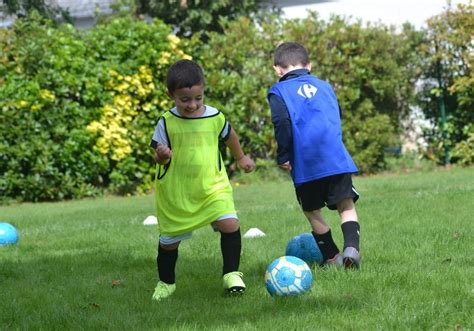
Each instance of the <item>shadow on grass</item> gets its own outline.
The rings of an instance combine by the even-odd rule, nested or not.
[[[213,329],[255,323],[263,325],[284,317],[297,319],[301,316],[311,316],[316,311],[325,311],[333,309],[348,310],[360,304],[353,298],[346,298],[339,296],[319,295],[316,285],[310,293],[298,297],[274,298],[267,293],[263,279],[266,265],[263,259],[242,265],[248,290],[242,297],[229,297],[225,295],[222,286],[221,272],[222,264],[220,256],[216,253],[195,258],[181,251],[177,267],[177,289],[173,296],[162,302],[153,302],[151,298],[157,277],[154,251],[147,248],[145,252],[142,247],[99,249],[93,248],[45,257],[40,252],[8,261],[2,261],[0,272],[0,282],[2,290],[0,329],[32,328],[49,329],[67,328],[150,329],[156,328]]]

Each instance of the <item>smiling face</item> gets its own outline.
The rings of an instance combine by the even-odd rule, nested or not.
[[[190,88],[186,87],[177,89],[171,94],[169,94],[170,98],[174,100],[177,109],[180,115],[184,117],[198,117],[202,115],[204,111],[204,86],[201,84],[197,85],[194,85]]]

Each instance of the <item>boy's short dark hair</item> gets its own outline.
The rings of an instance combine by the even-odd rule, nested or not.
[[[309,56],[307,51],[305,47],[295,42],[284,42],[277,47],[274,54],[274,65],[279,66],[283,68],[287,68],[291,65],[296,66],[300,65],[305,66],[309,64]]]
[[[202,68],[195,62],[190,60],[179,60],[170,66],[168,70],[167,77],[167,88],[169,93],[173,94],[177,89],[184,88],[190,88],[195,85],[204,85],[204,76]]]

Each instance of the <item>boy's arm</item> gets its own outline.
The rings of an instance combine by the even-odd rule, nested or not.
[[[292,150],[292,140],[293,142],[292,133],[291,120],[289,115],[288,110],[283,100],[278,96],[274,94],[269,94],[268,99],[271,111],[272,122],[274,126],[275,137],[277,142],[277,161],[278,165],[282,165],[290,161],[290,154]]]
[[[170,150],[163,118],[160,118],[155,129],[150,145],[153,149],[155,153],[154,157],[156,162],[162,165],[169,163],[172,153],[171,148]]]
[[[253,160],[244,153],[240,145],[240,143],[236,133],[231,126],[230,131],[228,138],[225,142],[226,146],[231,150],[232,155],[241,169],[248,173],[255,169],[255,164]]]
[[[156,162],[162,165],[164,165],[168,164],[172,156],[172,152],[167,145],[162,144],[158,143],[156,148],[155,149],[155,158]]]

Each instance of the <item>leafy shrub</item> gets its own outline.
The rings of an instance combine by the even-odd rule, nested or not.
[[[455,7],[450,5],[444,12],[429,19],[425,40],[420,49],[421,55],[424,60],[423,74],[418,95],[418,104],[425,116],[434,124],[431,130],[426,130],[425,135],[426,139],[429,144],[428,156],[443,164],[448,159],[445,151],[453,148],[451,162],[469,163],[472,158],[469,154],[469,145],[472,129],[466,129],[466,124],[474,123],[474,73],[472,69],[474,64],[472,36],[474,35],[474,4],[470,2],[465,4],[459,4]],[[445,105],[447,124],[443,125],[439,108],[442,101]]]
[[[62,25],[58,28],[33,14],[29,19],[17,21],[11,30],[0,30],[0,75],[1,79],[0,100],[0,126],[2,138],[0,142],[0,195],[32,201],[66,199],[95,195],[106,189],[119,193],[143,192],[149,188],[153,178],[153,162],[148,145],[160,111],[168,109],[171,105],[165,93],[164,76],[169,63],[186,56],[180,48],[180,40],[173,36],[169,27],[160,21],[154,21],[150,24],[130,18],[120,18],[82,33],[69,25]]]
[[[126,16],[108,18],[91,30],[78,31],[68,24],[57,27],[33,14],[29,19],[17,21],[13,29],[0,29],[0,174],[0,196],[34,201],[76,198],[96,195],[105,190],[121,194],[143,193],[150,189],[154,176],[154,164],[149,144],[158,116],[173,106],[166,94],[165,77],[169,64],[191,55],[204,67],[206,80],[206,102],[224,112],[239,136],[245,151],[258,160],[261,178],[279,177],[282,173],[267,171],[274,161],[276,150],[269,107],[266,100],[268,90],[278,79],[272,68],[274,50],[280,41],[290,40],[302,43],[309,49],[314,73],[334,86],[342,108],[344,142],[363,174],[387,169],[386,147],[398,145],[399,121],[407,114],[415,96],[414,84],[419,74],[420,57],[416,52],[423,36],[407,25],[401,33],[380,25],[363,27],[360,23],[350,23],[338,17],[322,22],[315,13],[303,20],[282,20],[273,16],[266,16],[256,25],[248,18],[222,22],[224,33],[207,32],[208,43],[201,43],[198,35],[182,40],[173,35],[170,27],[157,19],[149,23]],[[453,157],[460,162],[472,162],[472,148],[469,142],[456,145]],[[231,173],[235,170],[230,155],[225,155],[225,161]],[[469,91],[457,81],[458,91]],[[463,105],[470,105],[468,99],[462,99]]]
[[[465,135],[467,136],[467,139],[459,142],[455,145],[452,151],[451,156],[453,161],[463,166],[468,166],[474,164],[474,125],[472,124],[465,127],[464,131],[466,131]]]
[[[0,181],[0,194],[32,201],[65,199],[96,194],[93,183],[101,182],[103,171],[107,169],[107,161],[100,156],[88,152],[94,141],[84,128],[88,122],[97,115],[96,111],[101,101],[99,96],[102,90],[100,73],[102,68],[91,65],[88,61],[86,46],[81,42],[77,31],[67,24],[56,30],[50,22],[32,18],[32,20],[18,20],[13,30],[0,30],[2,36],[0,40],[2,52],[0,67],[3,79],[0,91],[0,129],[2,136],[0,144],[2,152],[0,171],[3,175]]]
[[[419,42],[419,37],[408,26],[403,34],[397,34],[389,28],[381,26],[363,28],[360,23],[351,24],[337,17],[333,18],[328,22],[321,21],[314,14],[304,20],[282,21],[275,17],[267,17],[258,27],[245,18],[225,23],[224,34],[210,33],[208,43],[198,45],[198,57],[206,70],[208,102],[220,108],[227,116],[241,138],[245,149],[258,158],[274,158],[276,151],[269,108],[266,98],[269,87],[278,80],[272,68],[274,48],[283,40],[297,41],[305,45],[309,50],[315,74],[333,85],[343,110],[343,128],[346,145],[364,174],[385,168],[385,157],[384,148],[396,144],[400,118],[409,113],[409,105],[414,96],[414,81],[417,63],[412,63],[415,56],[412,46]]]

